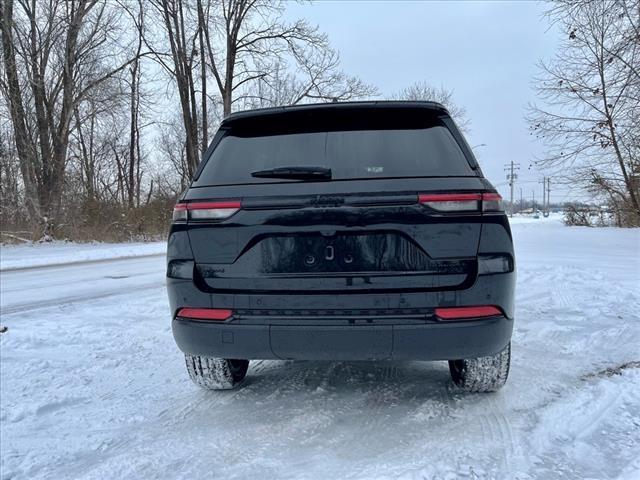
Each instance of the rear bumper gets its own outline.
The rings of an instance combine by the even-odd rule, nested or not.
[[[179,348],[185,353],[215,357],[243,359],[347,360],[377,360],[386,359],[409,360],[446,360],[477,357],[496,354],[510,342],[514,321],[505,317],[493,317],[480,320],[415,324],[355,325],[267,325],[202,322],[177,318],[172,321],[173,334]]]

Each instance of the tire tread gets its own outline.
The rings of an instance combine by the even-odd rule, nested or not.
[[[239,370],[234,371],[231,364],[232,360],[227,359],[185,354],[185,361],[188,374],[192,381],[197,385],[202,388],[210,390],[225,390],[232,389],[238,385],[245,377],[248,366],[248,361],[244,360]]]
[[[502,388],[505,384],[509,374],[511,355],[511,344],[509,343],[503,350],[494,355],[453,361],[449,361],[450,372],[454,383],[465,391],[477,393],[484,392],[494,392]]]

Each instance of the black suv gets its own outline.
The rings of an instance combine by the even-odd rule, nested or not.
[[[499,195],[482,173],[469,147],[443,105],[430,102],[357,102],[271,108],[235,113],[226,118],[209,146],[189,188],[175,207],[169,239],[167,281],[175,341],[185,354],[188,373],[195,383],[207,389],[233,388],[245,377],[250,359],[363,360],[448,360],[453,381],[467,391],[494,391],[504,385],[508,375],[514,312],[514,254],[510,229]]]

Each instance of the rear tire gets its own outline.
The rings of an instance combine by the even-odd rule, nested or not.
[[[502,351],[494,355],[470,359],[454,360],[449,360],[449,367],[451,376],[454,383],[465,391],[477,393],[482,392],[494,392],[503,387],[507,380],[510,366],[511,349],[509,343]]]
[[[187,370],[192,381],[201,388],[211,390],[222,390],[233,389],[245,378],[249,364],[249,360],[240,360],[216,358],[204,356],[194,356],[185,354],[185,358]]]

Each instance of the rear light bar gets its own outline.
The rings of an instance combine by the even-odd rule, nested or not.
[[[487,212],[492,211],[503,211],[501,196],[497,193],[437,193],[433,194],[418,194],[418,201],[419,203],[427,206],[432,209],[443,212],[466,212],[483,211]]]
[[[193,319],[203,320],[224,321],[231,317],[233,313],[232,310],[226,309],[202,308],[181,308],[178,312],[176,316],[179,317]]]
[[[473,318],[477,318],[497,316],[502,314],[501,310],[494,306],[471,306],[469,307],[441,307],[435,309],[435,313],[438,318],[444,320],[461,320]]]
[[[503,212],[504,208],[501,195],[497,193],[482,193],[482,211]]]
[[[214,201],[212,202],[199,202],[179,203],[175,205],[173,212],[173,221],[202,220],[211,220],[215,221],[229,218],[241,209],[241,201]]]
[[[482,194],[478,193],[472,193],[468,194],[420,194],[418,197],[418,202],[435,210],[446,212],[469,211],[478,211],[480,207],[480,203],[482,199]]]

